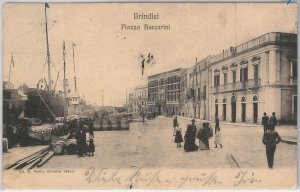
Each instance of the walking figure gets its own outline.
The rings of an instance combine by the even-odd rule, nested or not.
[[[268,131],[267,130],[267,129],[269,122],[269,118],[270,117],[266,116],[266,112],[264,112],[264,116],[262,117],[262,121],[264,132]]]
[[[277,119],[275,115],[275,112],[273,112],[272,115],[269,120],[269,127],[274,128],[275,131],[275,127],[277,124]]]
[[[275,153],[276,148],[276,144],[278,144],[281,140],[280,136],[279,135],[274,129],[275,127],[271,126],[273,127],[269,127],[269,129],[264,133],[262,141],[266,147],[266,154],[269,168],[273,168],[274,155]]]
[[[88,152],[88,156],[94,156],[95,148],[94,142],[93,138],[90,137],[89,141]]]
[[[187,152],[198,150],[198,146],[195,143],[196,137],[196,133],[197,129],[195,124],[195,120],[193,118],[192,120],[192,124],[189,124],[187,128],[187,130],[184,137],[185,140],[184,145],[184,150]]]
[[[182,134],[181,131],[182,131],[180,127],[179,128],[179,124],[178,124],[175,129],[176,130],[176,134],[174,142],[177,143],[177,148],[182,147],[181,144],[181,142],[183,142]]]
[[[221,148],[222,148],[222,144],[221,137],[220,127],[219,127],[217,128],[216,128],[215,132],[215,136],[214,140],[215,146],[214,148],[217,148],[219,143],[220,147]]]
[[[199,149],[202,150],[208,150],[210,149],[209,144],[210,128],[209,130],[208,123],[203,123],[201,128],[199,130],[197,134],[197,138],[199,139]]]
[[[173,136],[176,136],[175,127],[176,129],[177,125],[179,125],[178,122],[177,117],[176,115],[173,121],[173,125],[174,131],[173,132]]]

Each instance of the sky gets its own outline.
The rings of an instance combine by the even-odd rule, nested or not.
[[[181,67],[188,68],[195,64],[196,57],[200,60],[209,55],[215,55],[221,53],[223,49],[238,45],[269,32],[280,32],[297,33],[297,9],[296,4],[276,3],[183,3],[97,3],[49,3],[50,7],[47,11],[50,55],[52,78],[55,82],[59,71],[59,76],[56,90],[62,90],[63,72],[63,57],[62,44],[66,42],[66,62],[67,66],[66,75],[70,83],[70,88],[74,90],[74,78],[72,54],[72,43],[76,43],[75,52],[75,58],[78,93],[90,103],[102,105],[102,90],[104,90],[104,105],[113,105],[120,106],[126,103],[126,93],[132,92],[135,86],[147,84],[147,76]],[[25,83],[30,87],[36,87],[37,82],[42,78],[47,77],[46,52],[45,15],[43,3],[6,3],[3,8],[3,75],[4,81],[8,80],[11,56],[12,51],[15,63],[11,73],[11,81],[15,87]],[[121,30],[121,24],[132,25],[142,25],[147,23],[153,25],[170,24],[171,28],[169,31],[146,31],[142,29],[138,31]],[[142,77],[138,56],[142,54],[146,55],[152,52],[156,63],[145,67],[145,73]],[[159,20],[133,20],[133,13],[159,13]]]

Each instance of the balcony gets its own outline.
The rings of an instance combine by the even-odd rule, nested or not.
[[[248,79],[250,80],[240,82],[232,83],[227,84],[218,86],[216,87],[211,87],[211,93],[214,94],[227,92],[231,92],[243,90],[259,88],[261,85],[261,79]]]

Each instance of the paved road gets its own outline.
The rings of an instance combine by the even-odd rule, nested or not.
[[[239,160],[241,168],[266,168],[267,164],[264,146],[261,141],[262,137],[262,129],[258,128],[230,126],[221,124],[222,137],[224,147],[215,149],[212,138],[210,141],[211,151],[184,152],[183,148],[176,148],[174,141],[172,123],[172,118],[159,117],[159,118],[149,121],[145,124],[139,122],[131,123],[129,131],[118,131],[95,132],[95,143],[96,151],[94,157],[87,157],[79,158],[75,155],[65,155],[53,157],[43,168],[71,168],[69,169],[91,167],[89,166],[112,168],[129,168],[132,166],[140,166],[144,168],[231,168],[226,155],[230,152]],[[296,168],[296,156],[297,146],[282,143],[277,146],[274,168]],[[183,135],[189,120],[179,119],[179,123],[183,129]]]

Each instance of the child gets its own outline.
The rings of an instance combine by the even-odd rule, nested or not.
[[[89,155],[94,156],[95,148],[95,147],[94,143],[93,138],[90,137],[88,149],[88,156],[91,156]]]
[[[220,131],[220,127],[217,127],[216,129],[214,143],[215,143],[215,147],[213,148],[217,148],[219,143],[220,147],[221,148],[222,148],[221,135]]]
[[[174,142],[177,143],[177,148],[182,147],[181,144],[182,141],[183,143],[183,140],[181,132],[181,127],[180,129],[179,124],[177,124],[177,126],[175,128],[176,133]]]

